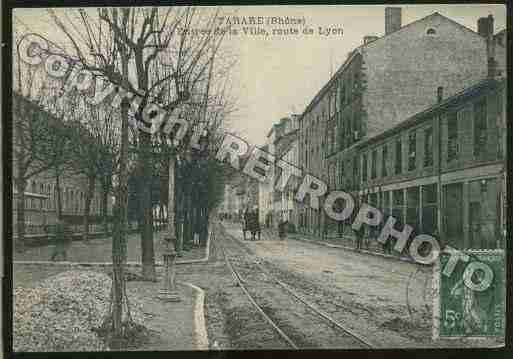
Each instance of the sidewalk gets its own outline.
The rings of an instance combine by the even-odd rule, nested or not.
[[[325,239],[322,239],[317,236],[311,234],[297,233],[288,233],[286,238],[300,241],[304,241],[331,248],[337,248],[351,251],[370,255],[402,261],[411,263],[415,263],[412,259],[406,256],[400,256],[393,251],[394,254],[387,254],[383,253],[381,245],[372,239],[369,242],[369,248],[367,249],[364,244],[362,245],[364,249],[357,250],[355,247],[354,240],[346,236],[342,237],[329,237]],[[278,237],[277,230],[264,228],[262,231],[262,240],[279,240]],[[226,229],[229,229],[232,234],[237,231],[242,232],[240,224],[231,222],[221,222]]]
[[[169,303],[163,302],[156,297],[162,282],[155,283],[151,282],[127,282],[127,290],[129,294],[136,295],[143,300],[143,309],[145,316],[145,326],[151,330],[156,331],[156,335],[152,336],[150,342],[135,350],[140,351],[201,350],[208,350],[208,341],[203,311],[204,305],[204,294],[203,290],[189,283],[177,283],[177,290],[182,300],[177,303],[173,302]]]
[[[203,290],[190,283],[178,282],[176,288],[182,301],[178,302],[162,302],[157,296],[163,284],[163,272],[158,270],[158,282],[136,281],[127,281],[126,285],[128,297],[132,305],[132,315],[151,332],[149,341],[136,348],[128,348],[124,350],[141,351],[198,350],[208,350],[208,340],[204,313],[205,297]],[[37,265],[14,264],[13,283],[19,297],[13,298],[14,311],[18,306],[29,311],[31,323],[24,322],[25,315],[14,316],[20,320],[13,324],[22,327],[29,325],[46,328],[48,332],[62,331],[69,323],[69,318],[74,318],[75,314],[71,309],[58,312],[53,315],[68,318],[68,322],[62,322],[62,327],[54,328],[55,323],[51,324],[43,319],[42,312],[48,313],[47,301],[54,301],[63,300],[55,297],[37,300],[27,308],[27,303],[35,300],[30,295],[31,291],[38,291],[39,286],[50,278],[71,271],[81,273],[85,271],[90,272],[108,273],[106,267],[63,266]],[[36,350],[38,343],[32,342],[35,338],[21,342],[25,348]],[[68,292],[63,294],[65,298],[73,301],[72,293]],[[70,340],[67,337],[55,336],[55,341]],[[105,293],[95,292],[96,298],[105,298]]]
[[[85,263],[93,265],[109,265],[113,262],[111,257],[112,249],[112,237],[102,238],[92,239],[87,242],[81,241],[73,241],[67,251],[67,262],[80,263]],[[65,262],[51,262],[51,257],[55,247],[52,243],[47,245],[28,248],[22,253],[14,251],[12,260],[16,263],[39,263],[60,264]],[[141,242],[139,233],[134,233],[127,236],[127,265],[136,265],[141,263]],[[182,257],[177,258],[178,263],[184,263],[201,261],[208,256],[208,244],[207,247],[195,247],[189,250],[182,252]],[[154,248],[156,265],[162,265],[163,259],[162,255],[165,248],[163,241],[166,232],[163,231],[154,233]]]

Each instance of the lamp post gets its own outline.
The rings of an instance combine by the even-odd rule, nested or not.
[[[175,229],[174,190],[175,185],[174,181],[175,167],[175,163],[176,159],[174,155],[171,155],[169,166],[168,217],[168,234],[165,238],[166,246],[163,254],[164,268],[164,278],[163,285],[158,295],[159,299],[166,302],[180,302],[181,298],[176,288],[175,280],[176,270],[176,258],[177,254],[175,250],[176,233]]]

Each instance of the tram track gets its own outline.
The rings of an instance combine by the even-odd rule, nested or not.
[[[290,286],[277,278],[258,261],[252,255],[251,251],[241,243],[227,234],[223,236],[218,235],[215,245],[220,247],[224,260],[236,283],[241,289],[254,307],[277,335],[293,349],[333,348],[373,348],[374,346],[370,341],[333,318],[310,302]]]

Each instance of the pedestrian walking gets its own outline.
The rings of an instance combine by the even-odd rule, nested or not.
[[[259,241],[261,236],[260,232],[260,228],[258,214],[258,209],[255,207],[248,215],[248,227],[251,233],[251,238],[252,240],[256,240],[256,236],[258,233],[258,239]]]
[[[286,238],[286,234],[288,225],[288,221],[284,218],[283,217],[278,225],[278,232],[280,240],[284,240]]]
[[[243,215],[243,225],[242,223],[243,229],[242,227],[243,235],[243,240],[246,240],[246,232],[249,231],[250,214],[248,208],[246,208]]]
[[[361,250],[362,248],[362,243],[364,235],[364,229],[362,225],[359,229],[360,230],[354,230],[355,234],[356,242],[356,248],[357,250]]]
[[[67,250],[70,244],[71,240],[71,234],[68,227],[67,223],[63,220],[59,219],[55,226],[54,247],[54,251],[51,257],[51,261],[56,261],[57,257],[61,257],[65,262],[67,259]]]
[[[393,239],[389,238],[382,244],[383,252],[385,254],[391,254],[392,244],[392,240]]]

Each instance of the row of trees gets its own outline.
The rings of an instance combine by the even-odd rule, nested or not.
[[[14,106],[16,171],[15,181],[18,192],[18,234],[21,244],[24,236],[23,195],[28,178],[53,169],[58,189],[61,174],[67,171],[87,177],[87,192],[84,219],[84,236],[88,237],[90,201],[96,185],[100,183],[106,208],[106,195],[115,194],[114,223],[112,249],[113,271],[112,306],[103,326],[111,332],[114,343],[124,337],[132,326],[125,287],[126,237],[130,175],[134,177],[135,195],[139,210],[142,256],[142,277],[147,280],[156,280],[154,246],[153,210],[155,195],[152,190],[156,177],[160,178],[157,198],[161,204],[167,204],[170,193],[176,199],[173,208],[167,208],[168,218],[182,231],[176,235],[189,241],[194,228],[201,228],[202,238],[206,235],[209,211],[220,196],[224,167],[213,160],[212,154],[222,137],[221,131],[228,114],[234,109],[227,92],[229,81],[228,72],[234,60],[222,46],[223,36],[212,31],[190,36],[184,30],[195,28],[215,29],[219,19],[217,11],[180,7],[176,8],[117,8],[48,10],[48,14],[60,35],[53,39],[41,34],[49,44],[48,54],[58,54],[70,63],[94,75],[94,85],[86,89],[64,86],[73,74],[71,68],[62,79],[53,79],[44,73],[44,68],[30,67],[22,62],[17,48],[15,68],[15,90],[23,100],[28,98],[40,108],[52,113],[60,130],[47,126],[50,122],[43,120],[40,109],[28,111]],[[169,134],[159,131],[153,134],[140,130],[128,123],[147,125],[158,113],[150,110],[153,103],[168,113],[179,113],[189,124],[189,128],[202,131],[200,150],[191,149],[189,143],[194,132],[190,130],[181,143],[173,142],[176,128]],[[86,99],[97,96],[101,82],[115,86],[116,91],[105,101],[93,105]],[[140,102],[137,108],[127,98],[127,94],[138,97]],[[50,129],[41,133],[41,126]],[[18,40],[24,34],[17,33]]]

